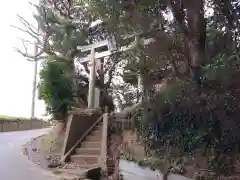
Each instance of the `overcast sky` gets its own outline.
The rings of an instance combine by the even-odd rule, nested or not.
[[[34,64],[28,61],[14,50],[14,47],[21,47],[21,41],[19,41],[18,37],[29,38],[25,35],[12,27],[10,25],[21,26],[16,15],[17,14],[24,16],[27,19],[34,23],[32,15],[32,10],[28,4],[28,0],[15,0],[13,1],[3,1],[0,7],[0,20],[1,24],[0,33],[0,51],[1,55],[0,64],[0,115],[18,116],[25,117],[30,117],[31,113],[31,100],[32,92],[33,74]],[[41,117],[44,113],[44,103],[40,101],[36,101],[36,116]],[[34,2],[36,2],[36,0],[31,1]]]

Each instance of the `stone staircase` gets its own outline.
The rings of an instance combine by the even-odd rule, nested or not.
[[[108,118],[107,114],[101,114],[97,112],[88,111],[84,110],[84,111],[73,112],[69,117],[66,127],[66,135],[62,155],[62,164],[56,171],[61,179],[68,180],[89,179],[96,180],[101,177],[102,170],[107,171],[107,166],[106,162],[107,156],[107,140]]]
[[[84,111],[84,113],[79,114],[74,114],[69,118],[66,129],[66,134],[67,134],[64,145],[62,156],[62,165],[57,171],[61,173],[60,175],[62,179],[67,180],[71,180],[84,179],[86,178],[94,180],[99,180],[95,177],[107,178],[110,176],[117,176],[117,174],[115,173],[119,155],[118,147],[121,142],[121,138],[118,134],[114,133],[114,129],[119,129],[120,122],[116,121],[116,117],[113,116],[107,113],[97,115],[93,113],[91,113]],[[112,179],[117,180],[116,177]]]
[[[70,162],[77,164],[78,167],[82,169],[87,169],[98,166],[98,162],[101,155],[101,149],[102,129],[102,123],[99,123],[87,136],[85,140],[81,142],[81,144],[76,148],[74,153],[70,156]]]

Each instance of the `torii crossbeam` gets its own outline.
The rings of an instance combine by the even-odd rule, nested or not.
[[[105,40],[97,42],[93,44],[84,46],[80,46],[76,47],[82,52],[91,52],[87,56],[79,58],[76,60],[80,63],[85,63],[90,62],[90,77],[89,82],[88,101],[88,108],[90,109],[95,108],[99,108],[94,106],[95,102],[95,85],[96,69],[95,71],[96,65],[96,59],[101,59],[109,56],[116,53],[131,50],[136,44],[136,37],[135,40],[130,45],[126,46],[122,46],[121,48],[117,49],[116,47],[116,43],[113,38],[109,39],[111,38]],[[143,45],[148,45],[156,41],[154,38],[150,38],[146,39],[142,38],[143,40]],[[96,48],[107,47],[107,50],[100,52],[96,52]],[[129,36],[125,38],[131,38],[131,36]],[[97,99],[99,100],[99,96]]]

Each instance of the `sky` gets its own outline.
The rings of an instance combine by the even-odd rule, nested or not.
[[[23,117],[30,117],[31,113],[31,104],[32,92],[34,69],[34,63],[28,61],[20,54],[14,50],[14,47],[22,48],[21,42],[18,38],[29,39],[27,35],[10,26],[13,25],[21,27],[21,23],[20,23],[16,14],[18,14],[26,18],[30,22],[35,23],[35,22],[32,16],[32,9],[29,4],[28,5],[29,0],[15,0],[13,5],[13,1],[3,1],[0,7],[0,20],[1,24],[0,33],[0,52],[1,56],[0,63],[0,115],[16,116]],[[43,101],[36,100],[35,116],[41,118],[45,113],[44,109],[45,109]],[[38,0],[32,0],[31,2],[35,3]]]

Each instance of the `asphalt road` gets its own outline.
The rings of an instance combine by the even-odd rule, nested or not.
[[[26,143],[30,139],[46,133],[49,129],[41,129],[39,130],[24,131],[14,132],[0,133],[0,180],[54,180],[54,179],[50,172],[47,172],[41,169],[27,159],[27,156],[22,155],[22,148],[21,146]]]
[[[162,179],[162,175],[161,173],[157,171],[153,171],[148,168],[144,168],[139,166],[137,163],[131,162],[124,160],[120,160],[119,168],[124,180],[158,180]],[[168,176],[168,180],[191,180],[183,176],[174,174],[169,174]]]
[[[43,129],[39,130],[24,131],[14,132],[0,133],[0,180],[57,180],[49,171],[45,171],[38,167],[29,160],[28,161],[27,156],[22,154],[22,145],[24,144],[32,138],[45,134],[50,129]],[[161,173],[153,172],[145,168],[142,168],[135,164],[134,163],[121,160],[119,169],[120,169],[122,174],[124,175],[124,179],[129,180],[157,180],[161,177]],[[171,175],[169,176],[169,180],[188,180],[188,179],[178,175]]]

